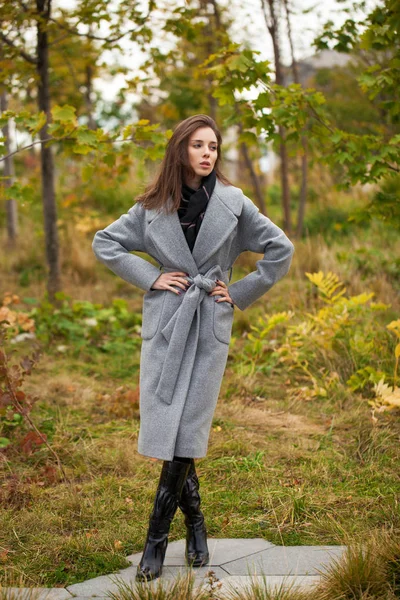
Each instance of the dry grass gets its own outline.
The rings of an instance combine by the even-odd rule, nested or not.
[[[203,501],[210,537],[261,537],[284,545],[335,543],[339,544],[367,538],[371,531],[400,530],[398,465],[400,427],[396,415],[383,415],[375,427],[371,422],[368,406],[358,396],[341,390],[334,398],[306,400],[281,377],[260,375],[244,377],[234,371],[229,360],[210,436],[208,456],[197,461]],[[41,396],[33,416],[43,426],[74,483],[65,486],[45,449],[22,459],[16,452],[4,453],[0,469],[0,574],[7,585],[29,585],[60,586],[127,567],[126,555],[141,550],[160,469],[159,461],[138,454],[137,371],[118,382],[104,374],[104,356],[87,366],[82,359],[50,352],[42,358],[27,382],[27,390]],[[400,299],[389,272],[358,270],[351,260],[338,260],[338,253],[344,249],[351,256],[360,247],[373,248],[379,238],[379,230],[364,240],[351,236],[328,246],[321,236],[297,242],[292,271],[249,311],[235,313],[235,335],[240,349],[251,320],[266,312],[311,310],[316,305],[303,272],[320,270],[337,272],[345,281],[352,295],[371,288],[376,294],[375,300],[391,304],[393,313],[400,309]],[[398,548],[390,542],[377,542],[365,565],[355,552],[324,583],[317,594],[307,596],[298,591],[267,591],[264,587],[235,598],[246,600],[275,599],[366,600],[391,598],[387,575],[372,567],[373,553],[384,556],[383,563],[398,573]],[[124,297],[132,311],[140,311],[142,294],[97,263],[90,248],[91,236],[75,235],[69,226],[63,237],[63,288],[72,298],[108,304],[113,297]],[[25,225],[17,251],[3,255],[1,265],[1,292],[9,290],[21,296],[43,298],[45,283],[33,266],[42,264],[42,243],[33,229]],[[185,588],[150,596],[123,596],[124,600],[198,598]],[[233,272],[235,280],[252,270],[258,256],[247,252],[238,259]],[[170,540],[179,539],[186,535],[181,515],[173,521]],[[372,578],[371,588],[356,588],[356,574],[363,579]],[[397,239],[387,250],[394,257],[399,243]],[[122,385],[125,391],[115,392]]]

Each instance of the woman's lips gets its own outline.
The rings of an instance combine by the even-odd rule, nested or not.
[[[201,168],[202,167],[206,167],[206,168],[210,166],[212,166],[208,163],[200,163]]]

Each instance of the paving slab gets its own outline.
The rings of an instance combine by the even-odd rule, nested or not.
[[[69,585],[65,589],[73,595],[82,596],[106,596],[108,592],[118,593],[118,586],[109,578],[113,575],[116,575],[120,573],[113,573],[115,574],[99,576],[79,583]]]
[[[15,599],[22,600],[72,600],[72,595],[64,588],[57,588],[35,587],[26,588],[12,587],[4,588],[0,587],[4,599],[11,600]]]
[[[186,577],[190,571],[190,567],[166,567],[164,565],[161,577],[149,582],[136,582],[135,578],[136,572],[136,567],[131,567],[131,574],[126,573],[124,578],[122,579],[119,574],[114,574],[110,576],[115,584],[119,583],[121,587],[126,587],[120,582],[124,582],[131,588],[136,588],[141,585],[152,588],[155,592],[156,589],[161,587],[165,590],[171,589],[179,574],[183,580]],[[204,568],[200,568],[192,569],[193,583],[194,588],[201,587],[207,590],[208,571],[206,567]],[[220,567],[211,568],[215,576],[219,579],[228,575]]]
[[[195,576],[195,581],[196,585],[202,581],[208,578],[209,571],[213,571],[215,577],[221,580],[222,579],[230,575],[223,568],[216,566],[210,567],[209,565],[205,565],[207,566],[197,568],[193,568],[193,573]],[[167,580],[175,579],[179,574],[184,578],[189,572],[189,567],[167,567],[169,566],[163,568],[163,572],[161,577]]]
[[[234,561],[221,563],[221,565],[230,575],[318,575],[322,571],[326,571],[327,566],[334,560],[340,558],[346,546],[286,546],[282,547],[276,546],[268,549]]]
[[[273,544],[261,538],[246,539],[230,538],[221,539],[215,538],[207,538],[210,557],[209,566],[219,566],[224,563],[240,559],[258,552],[276,547]],[[164,566],[185,566],[185,547],[186,541],[183,539],[168,544],[164,562]],[[143,552],[141,552],[127,556],[127,558],[132,564],[138,566]]]
[[[220,586],[218,593],[222,597],[232,589],[241,590],[248,589],[252,581],[256,581],[269,587],[290,586],[306,587],[318,583],[321,574],[333,560],[339,559],[347,546],[276,546],[262,538],[246,539],[228,538],[224,539],[208,538],[210,558],[209,564],[199,568],[190,568],[185,561],[185,539],[175,541],[168,544],[161,577],[144,584],[155,589],[164,582],[169,588],[168,582],[175,580],[179,574],[183,577],[191,571],[194,575],[194,587],[205,587],[209,589],[210,570],[214,579]],[[72,584],[64,588],[0,588],[5,600],[89,600],[93,598],[97,600],[110,600],[109,593],[118,594],[120,587],[126,584],[130,587],[136,587],[136,571],[143,551],[127,556],[131,566],[113,573],[96,577],[80,583]]]
[[[293,588],[308,589],[318,584],[322,580],[320,576],[291,575],[287,576],[272,575],[264,577],[260,576],[255,576],[251,577],[245,576],[228,576],[221,581],[221,586],[218,590],[218,595],[228,595],[233,590],[243,592],[250,591],[252,583],[260,585],[261,590],[267,589],[271,591],[276,591],[280,588],[285,589]]]

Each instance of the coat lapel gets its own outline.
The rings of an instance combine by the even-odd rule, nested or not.
[[[206,263],[209,258],[214,255],[228,238],[237,225],[242,204],[238,200],[236,194],[229,194],[229,187],[225,186],[217,179],[215,187],[207,206],[201,226],[197,235],[193,251],[193,257],[199,269]]]
[[[224,243],[236,226],[242,205],[242,198],[228,190],[236,189],[223,184],[217,179],[216,184],[207,206],[201,226],[197,235],[193,251],[191,252],[182,229],[177,211],[167,214],[163,212],[159,212],[154,209],[147,211],[148,226],[147,230],[155,245],[174,267],[195,275],[207,261]]]

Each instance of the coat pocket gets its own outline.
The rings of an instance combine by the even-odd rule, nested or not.
[[[228,302],[218,302],[214,301],[214,305],[213,328],[215,337],[221,342],[226,344],[230,343],[232,327],[234,315],[234,307]],[[218,298],[220,296],[214,296],[214,298]]]
[[[143,299],[142,321],[141,334],[141,339],[151,339],[157,332],[164,305],[166,295],[165,290],[149,290],[144,294]]]

